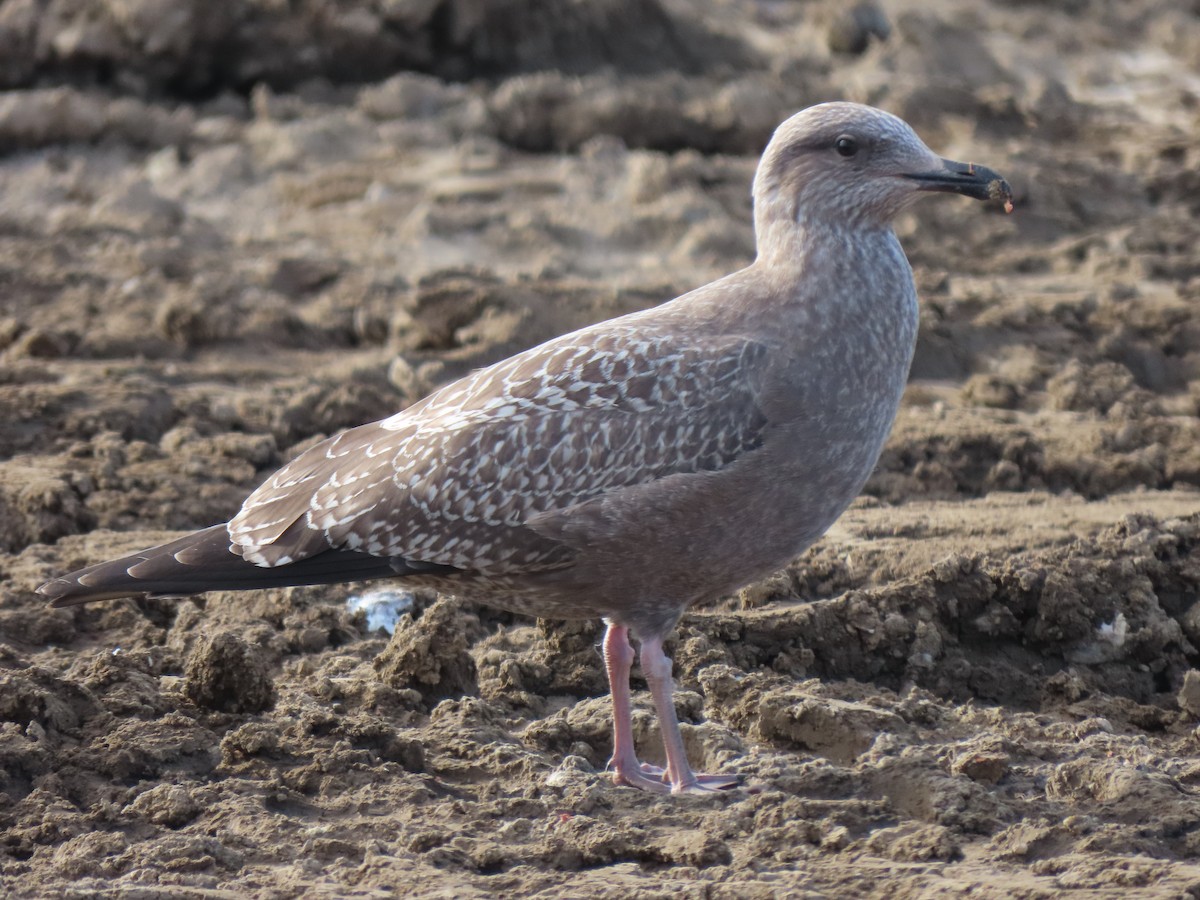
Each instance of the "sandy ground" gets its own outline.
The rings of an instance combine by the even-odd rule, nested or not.
[[[887,2],[846,14],[833,2],[590,2],[201,3],[7,0],[0,10],[0,296],[0,882],[11,897],[694,897],[1200,897],[1200,319],[1200,13],[1193,2]],[[391,640],[344,609],[355,585],[47,610],[32,589],[49,575],[229,517],[249,490],[292,454],[334,430],[392,413],[448,379],[570,328],[664,300],[747,263],[753,252],[748,188],[758,153],[776,122],[809,103],[837,97],[875,103],[906,117],[939,152],[997,167],[1017,190],[1014,216],[957,198],[932,198],[898,224],[923,296],[922,333],[906,404],[869,488],[832,532],[785,572],[684,619],[673,643],[686,739],[695,762],[746,778],[731,796],[664,798],[612,786],[602,772],[611,741],[594,625],[536,622],[424,593]],[[644,691],[638,693],[639,743],[653,760],[659,748]]]

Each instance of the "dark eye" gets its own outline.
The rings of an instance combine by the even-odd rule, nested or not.
[[[839,155],[846,157],[852,157],[857,153],[859,148],[856,140],[852,137],[848,135],[841,135],[835,141],[834,146]]]

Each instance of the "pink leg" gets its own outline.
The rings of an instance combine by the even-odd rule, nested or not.
[[[634,654],[628,635],[628,628],[609,621],[603,642],[603,651],[613,704],[614,751],[609,763],[615,783],[626,785],[653,792],[708,792],[737,786],[737,777],[694,773],[688,763],[673,702],[672,664],[663,651],[661,638],[642,642],[641,657],[643,672],[650,686],[661,728],[667,760],[667,770],[639,762],[633,740],[631,708],[630,675]]]
[[[660,724],[667,764],[663,778],[670,784],[671,793],[699,793],[722,790],[736,786],[740,781],[733,776],[695,774],[689,765],[675,710],[673,695],[672,662],[664,653],[661,638],[642,639],[640,657],[643,674],[648,682]]]
[[[669,788],[661,778],[649,777],[637,759],[632,730],[630,676],[634,653],[629,641],[627,627],[608,622],[603,644],[603,651],[613,704],[614,753],[609,763],[615,783],[622,784],[656,792],[666,792]]]

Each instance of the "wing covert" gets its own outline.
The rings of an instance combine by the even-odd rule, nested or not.
[[[670,337],[639,334],[632,327],[608,330],[588,343],[556,341],[475,373],[440,390],[394,417],[343,433],[300,456],[249,497],[230,528],[235,543],[246,557],[270,566],[327,545],[488,573],[557,567],[569,563],[571,551],[525,526],[531,516],[572,506],[613,491],[673,475],[719,470],[759,446],[768,423],[756,396],[767,348],[756,341],[728,336],[681,345]],[[292,524],[302,516],[307,527],[298,544]]]

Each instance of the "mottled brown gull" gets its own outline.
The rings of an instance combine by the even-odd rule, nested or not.
[[[779,127],[761,159],[753,187],[757,256],[750,266],[661,306],[589,327],[543,344],[444,387],[394,417],[343,432],[303,453],[253,493],[230,522],[50,581],[38,589],[58,606],[138,594],[178,596],[203,592],[395,577],[546,618],[604,617],[608,625],[602,646],[613,699],[614,751],[610,764],[616,782],[654,791],[710,791],[736,784],[735,777],[695,774],[688,764],[676,717],[671,668],[662,643],[684,611],[781,568],[824,533],[863,487],[894,420],[912,358],[919,318],[912,273],[890,223],[920,192],[939,191],[1012,203],[1008,184],[988,168],[939,159],[900,118],[851,103],[828,103],[799,112]],[[666,768],[641,764],[635,755],[630,706],[631,636],[640,642],[640,661],[662,728]]]

